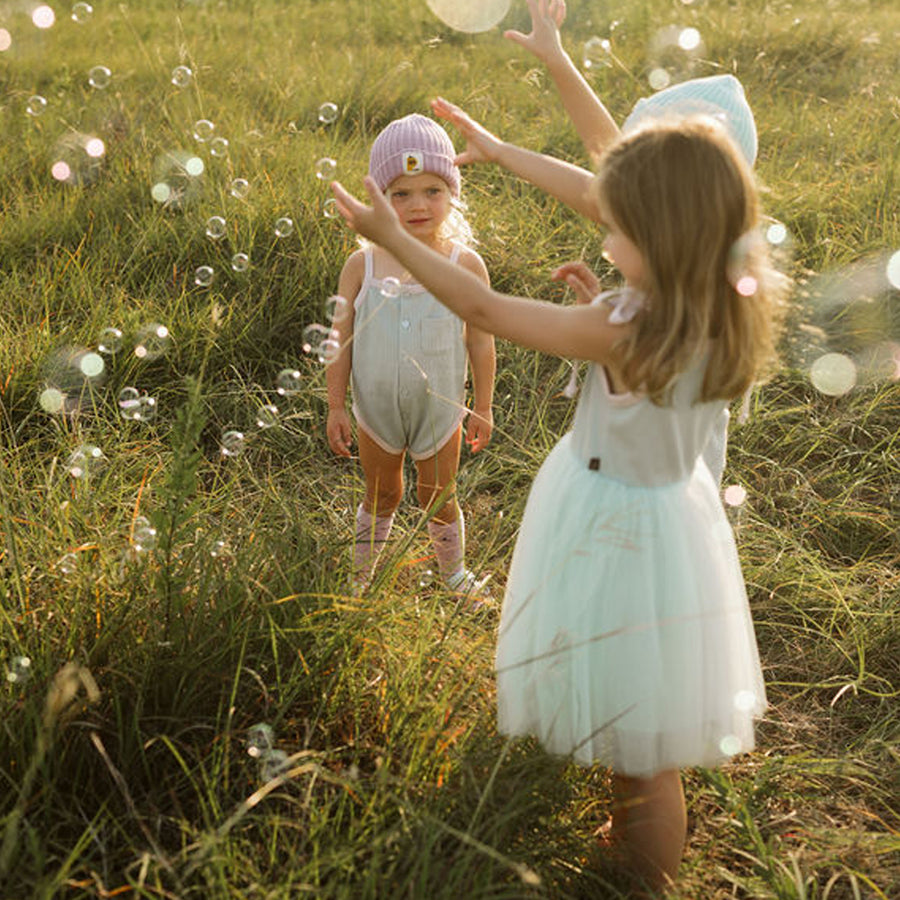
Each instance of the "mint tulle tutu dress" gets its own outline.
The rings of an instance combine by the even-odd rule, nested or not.
[[[733,534],[702,452],[725,407],[724,401],[697,403],[706,361],[702,360],[675,381],[671,406],[658,407],[644,396],[612,393],[603,367],[591,365],[575,414],[573,429],[561,439],[542,465],[530,492],[513,557],[501,617],[496,658],[499,729],[509,736],[535,735],[548,752],[570,756],[581,764],[606,764],[622,774],[645,777],[666,769],[715,765],[754,746],[753,724],[766,708],[765,688]],[[603,298],[612,304],[627,302],[627,292]]]

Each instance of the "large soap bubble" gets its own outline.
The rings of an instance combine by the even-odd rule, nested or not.
[[[510,0],[427,0],[428,7],[438,18],[452,29],[463,32],[474,33],[486,31],[496,26],[506,15],[510,6]]]

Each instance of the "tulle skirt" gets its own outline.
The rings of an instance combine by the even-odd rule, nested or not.
[[[766,708],[765,691],[747,599],[732,531],[707,466],[700,460],[689,479],[661,487],[630,486],[591,470],[572,452],[568,435],[559,442],[540,469],[529,496],[513,558],[501,618],[496,659],[499,729],[507,735],[535,735],[550,753],[572,756],[578,763],[608,765],[620,773],[644,778],[662,770],[698,765],[713,766],[754,747],[753,722]]]

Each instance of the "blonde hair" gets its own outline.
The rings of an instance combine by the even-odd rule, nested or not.
[[[733,399],[746,392],[773,359],[786,281],[771,265],[764,241],[751,239],[760,227],[759,199],[752,172],[720,124],[710,117],[693,117],[670,122],[657,120],[619,140],[604,155],[593,187],[598,204],[640,251],[644,262],[643,289],[648,299],[623,347],[622,376],[629,390],[641,390],[658,404],[666,404],[674,379],[707,352],[709,356],[699,400]]]

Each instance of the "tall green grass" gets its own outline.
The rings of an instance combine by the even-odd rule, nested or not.
[[[358,468],[330,456],[324,437],[323,367],[300,350],[303,328],[320,317],[354,239],[321,209],[328,192],[313,171],[318,157],[334,157],[341,180],[358,189],[370,141],[381,126],[444,93],[511,140],[585,163],[544,72],[496,32],[471,37],[447,31],[420,2],[346,0],[100,3],[90,23],[78,27],[58,5],[56,26],[40,33],[17,5],[0,6],[0,24],[14,39],[0,59],[0,659],[30,658],[32,675],[0,688],[0,897],[564,898],[625,896],[593,848],[593,833],[609,814],[607,774],[548,758],[529,742],[506,743],[494,730],[492,664],[496,608],[472,614],[432,582],[422,518],[409,501],[399,515],[397,537],[373,590],[361,599],[348,589],[351,516],[363,488]],[[898,469],[900,391],[889,380],[834,398],[820,396],[788,356],[785,369],[755,395],[751,419],[732,428],[728,480],[749,490],[734,519],[773,706],[759,730],[759,750],[718,771],[686,773],[691,827],[678,897],[834,899],[900,896]],[[612,34],[617,64],[589,75],[618,119],[646,92],[647,38],[660,24],[695,24],[708,46],[698,74],[732,71],[741,76],[758,117],[766,212],[788,224],[801,279],[900,245],[896,181],[900,136],[899,14],[893,2],[703,2],[571,0],[563,37],[576,56],[587,37]],[[499,597],[528,486],[541,461],[571,420],[567,364],[500,345],[494,440],[460,471],[460,496],[467,512],[470,560]],[[470,214],[496,287],[561,301],[546,273],[559,261],[579,256],[604,269],[591,228],[535,191],[493,169],[464,174]],[[170,327],[172,351],[152,363],[118,352],[76,416],[51,416],[37,405],[49,358],[65,346],[93,348],[105,326],[131,333],[150,320]],[[179,210],[160,207],[149,196],[156,158],[175,149],[199,154],[207,166],[194,199]],[[98,180],[80,188],[50,178],[55,142],[72,130],[98,135],[107,145]],[[270,724],[288,767],[266,773],[246,751],[246,731],[258,721]],[[157,397],[158,417],[148,424],[122,420],[116,398],[126,385]],[[69,454],[87,442],[102,448],[107,464],[83,480],[67,474]],[[231,143],[219,159],[192,138],[192,123],[203,116]],[[277,396],[275,374],[285,366],[301,371],[300,393]],[[245,433],[243,453],[223,458],[218,441],[227,428]],[[87,70],[98,63],[113,70],[112,84],[101,92],[87,86]],[[141,515],[156,529],[156,546],[138,551],[134,531]],[[275,402],[282,413],[275,429],[255,426],[258,406]],[[215,213],[228,220],[223,242],[206,239],[204,222]],[[168,78],[179,63],[193,68],[193,85],[179,91]],[[341,108],[337,123],[322,125],[316,111],[327,100]],[[527,28],[525,4],[514,3],[504,26]],[[272,223],[286,214],[296,223],[291,237],[276,239]],[[199,264],[217,269],[211,289],[192,282]],[[238,251],[250,253],[251,270],[235,274],[228,261]],[[39,118],[23,111],[33,93],[49,100]],[[252,183],[245,201],[228,192],[235,176]]]

